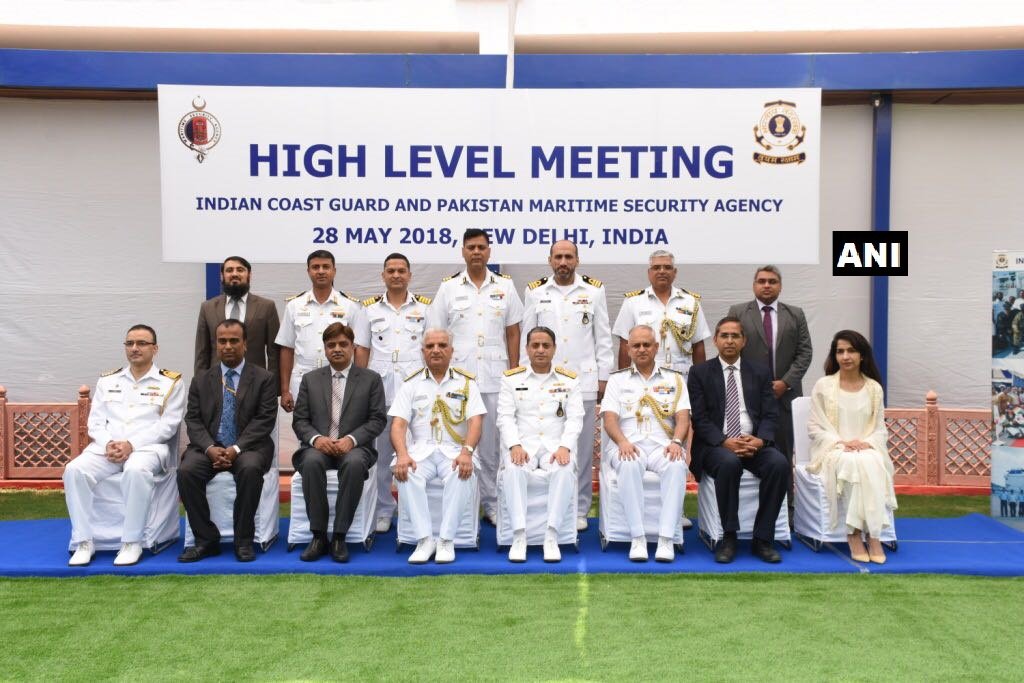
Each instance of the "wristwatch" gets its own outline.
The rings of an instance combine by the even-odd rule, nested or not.
[[[682,447],[684,446],[684,443],[681,439],[677,438],[672,438],[669,442],[674,443]]]
[[[471,456],[473,455],[475,451],[475,447],[464,443],[463,447]]]

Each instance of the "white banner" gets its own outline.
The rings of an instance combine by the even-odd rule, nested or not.
[[[654,249],[668,249],[683,263],[818,263],[820,89],[751,90],[568,90],[275,88],[160,85],[158,90],[162,189],[163,256],[166,261],[217,262],[237,252],[256,262],[302,262],[313,249],[329,249],[341,263],[382,262],[391,251],[405,252],[414,263],[459,263],[461,235],[468,227],[490,230],[495,263],[535,263],[544,261],[554,240],[575,240],[588,263],[643,263]]]

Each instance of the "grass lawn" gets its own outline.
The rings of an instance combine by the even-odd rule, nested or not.
[[[0,679],[245,680],[624,680],[1019,680],[1019,634],[1024,628],[1024,580],[939,576],[831,575],[605,575],[455,576],[400,579],[298,575],[51,579],[1,579]],[[62,493],[0,492],[0,520],[66,516]],[[969,497],[900,497],[900,516],[948,516],[987,511],[987,496]]]

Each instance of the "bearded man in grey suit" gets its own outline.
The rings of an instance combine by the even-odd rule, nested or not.
[[[782,275],[775,265],[764,265],[756,271],[753,284],[754,301],[731,306],[727,315],[740,319],[746,341],[741,358],[768,367],[773,381],[772,389],[780,405],[774,446],[792,462],[793,452],[792,400],[802,395],[802,380],[812,360],[812,345],[804,312],[801,308],[778,301],[782,288]]]
[[[338,469],[338,488],[330,553],[334,561],[347,562],[349,558],[345,538],[361,498],[364,483],[377,458],[375,439],[383,430],[387,420],[385,396],[382,379],[376,372],[356,366],[352,361],[356,349],[352,327],[336,322],[326,327],[322,335],[328,365],[306,373],[301,379],[292,424],[301,448],[293,457],[293,463],[301,475],[303,496],[313,538],[300,557],[304,562],[317,560],[328,552],[327,529],[329,514],[326,473],[328,469]]]

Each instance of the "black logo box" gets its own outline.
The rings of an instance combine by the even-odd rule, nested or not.
[[[909,260],[908,245],[908,231],[833,231],[832,258],[832,271],[834,276],[863,276],[868,275],[907,276]]]

